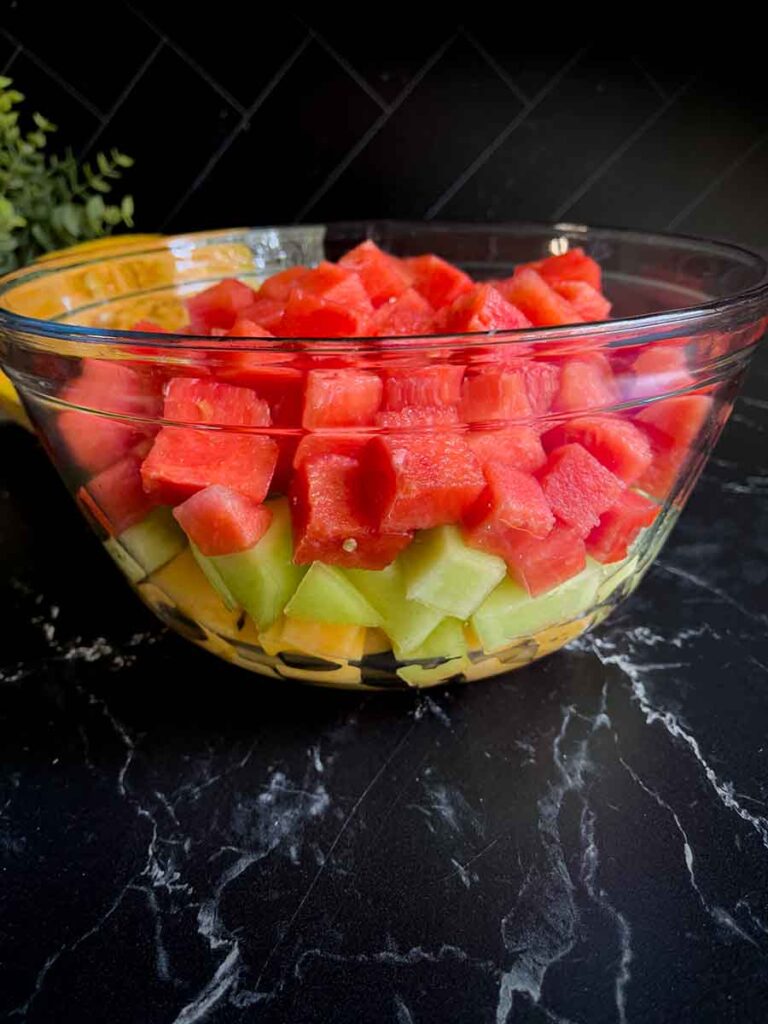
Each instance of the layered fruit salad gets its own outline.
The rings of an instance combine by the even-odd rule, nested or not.
[[[433,253],[400,259],[366,240],[334,263],[283,268],[254,287],[240,279],[223,279],[186,297],[188,334],[144,320],[134,325],[148,337],[121,361],[87,357],[61,391],[56,433],[67,463],[77,468],[78,498],[117,563],[142,596],[165,620],[203,646],[263,673],[346,686],[419,686],[489,675],[557,649],[601,616],[636,583],[675,514],[683,472],[721,418],[718,397],[689,373],[685,337],[657,345],[591,346],[588,331],[547,342],[504,332],[606,321],[611,311],[598,264],[578,248],[515,268],[507,278],[479,282]]]

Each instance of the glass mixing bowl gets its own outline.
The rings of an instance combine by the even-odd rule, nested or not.
[[[214,654],[264,675],[344,688],[420,687],[497,675],[556,650],[601,620],[636,587],[667,537],[731,411],[735,394],[768,315],[768,269],[763,258],[733,246],[688,238],[580,227],[441,225],[379,222],[227,231],[172,237],[126,252],[27,268],[0,281],[0,356],[47,451],[95,532],[140,598],[169,626]],[[443,336],[329,339],[208,337],[189,334],[185,298],[226,277],[253,285],[287,267],[336,258],[365,238],[402,257],[433,251],[479,279],[508,276],[516,264],[582,247],[600,263],[614,319],[598,323]],[[545,537],[518,537],[503,560],[452,509],[468,455],[527,459],[554,438],[558,445],[585,445],[622,478],[621,500],[588,536],[561,522]],[[189,454],[217,451],[230,479],[242,472],[243,490],[264,450],[278,454],[267,497],[270,528],[251,549],[234,554],[202,554],[172,515],[173,494],[145,494],[139,468],[158,438]],[[337,398],[338,422],[318,429],[302,414],[308,382],[324,376],[377,393],[431,394],[430,405],[450,408],[452,414],[389,422],[386,416],[350,423],[345,398]],[[356,518],[335,484],[306,470],[318,453],[337,454],[337,467],[356,467],[356,488],[380,504],[397,492],[418,522],[419,495],[426,486],[444,508],[443,522],[393,541]],[[163,412],[170,382],[197,380],[250,390],[270,404],[266,420],[234,427],[200,401]],[[554,486],[568,509],[606,481],[573,465]],[[497,400],[520,374],[538,397],[523,414]],[[382,568],[360,569],[360,545],[379,544]],[[169,333],[130,330],[138,321],[150,321]]]

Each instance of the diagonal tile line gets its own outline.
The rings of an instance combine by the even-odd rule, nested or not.
[[[477,172],[530,114],[557,86],[562,79],[583,56],[587,52],[585,47],[574,54],[546,84],[476,158],[440,197],[429,207],[424,216],[427,220],[432,219]]]
[[[21,47],[17,45],[14,51],[10,56],[3,67],[1,72],[4,76],[9,72],[14,62],[21,52]]]
[[[723,183],[761,148],[768,142],[768,132],[757,139],[722,171],[711,180],[709,184],[688,202],[679,213],[672,218],[667,225],[667,230],[674,230],[704,201]]]
[[[632,55],[631,60],[641,72],[648,83],[659,96],[661,99],[666,100],[668,97],[668,91],[664,89],[656,78],[648,69],[645,64],[637,55]]]
[[[530,103],[530,99],[496,60],[470,32],[463,30],[463,35],[470,44],[485,61],[497,76],[518,99],[522,103],[526,105]]]
[[[43,60],[21,43],[18,39],[5,29],[1,31],[11,43],[33,63],[90,113],[100,120],[105,116],[103,112]]]
[[[117,98],[106,116],[81,151],[81,156],[86,156],[92,149],[104,131],[133,91],[138,83],[155,60],[165,45],[165,41],[160,38],[156,44]]]
[[[687,91],[697,79],[695,75],[675,91],[620,144],[581,184],[566,200],[562,202],[552,214],[551,219],[558,222],[608,171]]]
[[[126,3],[126,7],[138,18],[164,43],[193,70],[220,96],[242,116],[245,116],[246,110],[245,106],[239,101],[185,50],[165,33],[142,11],[130,3]]]
[[[302,20],[304,27],[327,54],[333,58],[346,73],[383,111],[387,110],[389,105],[365,78],[359,74],[352,64],[340,53],[319,33],[313,27]]]
[[[234,142],[239,134],[248,127],[249,121],[285,76],[311,42],[311,36],[307,35],[280,67],[261,91],[250,107],[245,110],[242,118],[224,139],[195,178],[189,187],[164,219],[161,226],[163,228],[177,215],[208,176]]]
[[[398,95],[388,109],[381,114],[342,159],[293,217],[294,222],[301,221],[334,184],[357,156],[379,132],[391,117],[444,54],[458,36],[454,31],[430,57]]]

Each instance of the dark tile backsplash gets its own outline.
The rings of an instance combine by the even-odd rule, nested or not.
[[[768,248],[768,99],[760,51],[735,53],[732,65],[692,46],[648,53],[577,38],[541,53],[523,44],[525,34],[485,17],[457,25],[444,18],[427,26],[359,7],[356,15],[322,10],[307,20],[226,2],[178,13],[177,5],[112,3],[106,24],[104,4],[76,3],[55,7],[40,0],[18,0],[5,6],[0,34],[0,67],[61,130],[60,136],[85,156],[98,147],[118,146],[137,158],[127,185],[135,196],[139,229],[189,230],[218,226],[371,217],[495,220],[568,220],[715,235]]]

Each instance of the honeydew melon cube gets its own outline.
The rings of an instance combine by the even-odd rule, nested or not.
[[[186,538],[173,517],[170,508],[159,506],[154,509],[140,522],[128,528],[116,537],[105,542],[105,547],[129,579],[136,584],[169,562],[186,547]]]
[[[462,620],[446,616],[420,646],[410,653],[408,660],[423,662],[420,664],[407,665],[398,669],[397,674],[412,686],[421,686],[445,680],[461,672],[467,663],[467,647]]]
[[[443,617],[442,612],[416,601],[409,600],[406,595],[406,581],[402,565],[399,560],[380,570],[347,569],[346,574],[353,584],[381,616],[383,629],[390,639],[397,656],[402,658],[424,641],[436,627]]]
[[[267,531],[253,547],[245,551],[231,554],[212,556],[208,558],[235,602],[245,609],[261,630],[266,630],[277,619],[296,590],[306,571],[305,567],[295,565],[292,560],[293,550],[290,514],[287,500],[282,499],[265,503],[272,512],[272,520]]]
[[[450,616],[462,619],[470,617],[506,574],[506,566],[502,558],[468,547],[463,541],[460,530],[454,526],[442,526],[417,534],[402,556],[406,580],[406,594],[409,599],[419,601]]]
[[[192,541],[189,541],[190,549],[195,560],[208,581],[221,598],[226,607],[230,610],[236,610],[239,606],[211,559],[203,555]]]
[[[497,586],[472,616],[471,623],[486,653],[493,653],[503,648],[515,639],[531,636],[550,626],[568,621],[587,612],[593,603],[601,580],[601,569],[593,564],[557,587],[537,597],[531,597],[524,588],[508,577]]]
[[[286,615],[305,620],[327,623],[378,627],[382,625],[382,617],[346,576],[341,568],[314,561],[285,608]]]

